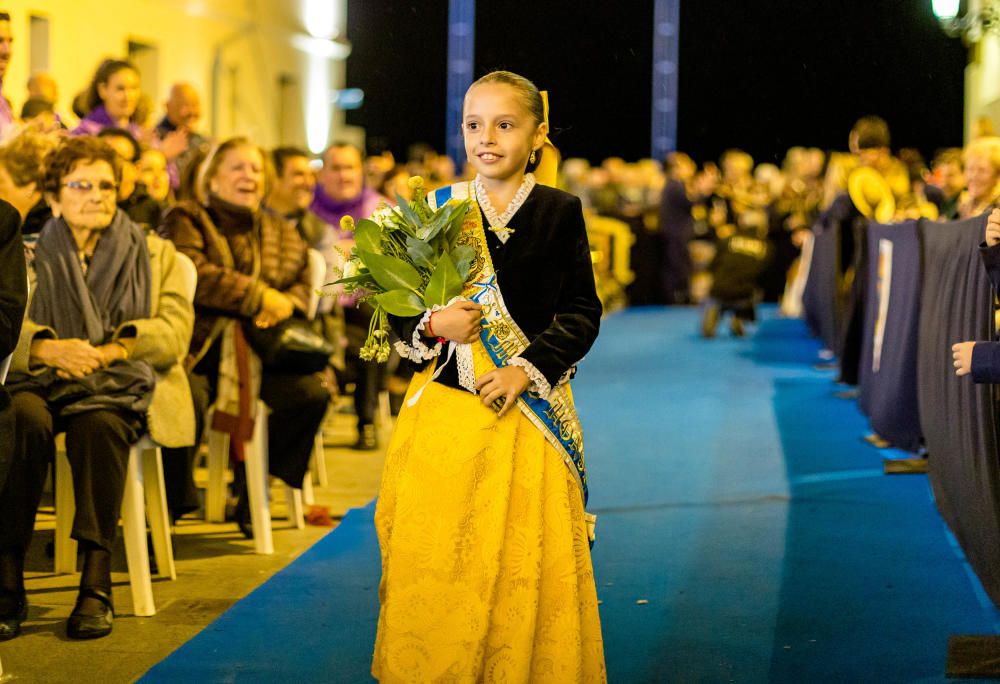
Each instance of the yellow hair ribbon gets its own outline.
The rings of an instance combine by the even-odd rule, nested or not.
[[[543,120],[546,126],[547,134],[542,148],[544,152],[534,172],[537,182],[552,187],[556,187],[558,178],[558,172],[561,156],[548,136],[549,129],[549,100],[547,91],[540,91],[543,104]]]

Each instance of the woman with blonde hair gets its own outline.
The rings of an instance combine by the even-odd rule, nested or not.
[[[963,159],[965,167],[966,190],[962,194],[959,200],[959,218],[967,218],[980,215],[995,206],[1000,196],[1000,137],[990,136],[976,139],[969,143],[963,152]]]
[[[196,188],[197,200],[183,200],[166,213],[160,231],[195,262],[198,273],[194,329],[188,358],[200,437],[203,417],[210,401],[215,401],[214,427],[230,434],[231,449],[237,461],[238,488],[237,521],[243,534],[252,537],[245,481],[242,477],[242,449],[255,420],[268,420],[269,472],[294,488],[301,488],[317,432],[331,395],[322,374],[263,370],[244,333],[245,327],[270,328],[306,311],[310,290],[307,250],[294,225],[261,208],[267,185],[266,155],[246,138],[238,137],[223,141],[210,152],[200,168]],[[255,416],[253,400],[240,391],[240,386],[259,387],[259,395],[270,409],[270,416]],[[172,510],[175,516],[196,503],[179,502]],[[188,470],[194,458],[193,448],[185,455]],[[239,386],[227,380],[239,377]]]

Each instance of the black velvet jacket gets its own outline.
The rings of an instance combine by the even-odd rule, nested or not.
[[[520,356],[536,366],[553,388],[563,374],[583,358],[597,337],[602,310],[596,291],[589,247],[580,200],[572,194],[537,184],[524,203],[507,224],[514,231],[505,244],[487,229],[486,237],[499,287],[508,311],[531,342]],[[390,323],[401,340],[409,345],[421,317],[399,318],[390,316]],[[460,388],[456,363],[452,359],[436,381],[454,388]],[[484,227],[489,224],[483,216]]]

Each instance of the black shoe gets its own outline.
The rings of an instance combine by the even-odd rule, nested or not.
[[[716,333],[716,328],[718,324],[720,313],[718,306],[710,305],[705,310],[701,327],[701,335],[705,338],[714,338]]]
[[[110,594],[101,589],[92,587],[81,587],[76,606],[67,621],[67,637],[75,639],[94,639],[106,636],[111,633],[114,614],[113,604]],[[103,604],[104,609],[99,615],[86,615],[79,613],[80,605],[84,598],[96,599]]]
[[[733,336],[741,338],[745,336],[745,329],[743,323],[741,319],[734,316],[730,322],[730,329]]]
[[[11,591],[0,590],[0,604],[3,611],[0,615],[0,641],[10,640],[18,636],[21,632],[21,623],[27,619],[28,607],[25,593],[18,594]]]
[[[374,424],[369,423],[360,426],[358,439],[352,447],[355,450],[374,450],[378,448],[378,443],[376,429]]]
[[[241,533],[248,539],[253,539],[254,537],[248,497],[248,491],[244,480],[234,511],[234,518]]]

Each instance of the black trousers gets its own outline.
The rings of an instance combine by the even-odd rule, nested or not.
[[[191,391],[196,427],[196,437],[193,447],[167,448],[161,449],[167,503],[171,516],[175,520],[186,513],[198,510],[200,506],[200,501],[193,477],[194,464],[204,427],[205,415],[211,402],[210,397],[210,389],[207,378],[203,375],[193,374],[188,378]]]
[[[307,470],[316,434],[322,422],[331,395],[319,374],[293,374],[272,372],[265,369],[261,380],[260,397],[271,411],[268,421],[269,473],[296,488],[301,487]],[[198,507],[192,477],[194,459],[204,431],[204,416],[217,394],[219,346],[215,345],[189,376],[196,418],[196,438],[194,447],[163,450],[164,467],[167,486],[168,505],[175,516]]]
[[[71,536],[78,541],[88,541],[110,550],[116,537],[124,489],[130,446],[140,438],[144,425],[144,417],[133,412],[120,410],[96,410],[61,418],[55,416],[44,396],[25,390],[11,396],[15,420],[15,439],[13,459],[6,481],[0,494],[0,550],[24,552],[29,545],[47,470],[54,456],[54,436],[65,431],[66,451],[71,468],[76,507]]]

